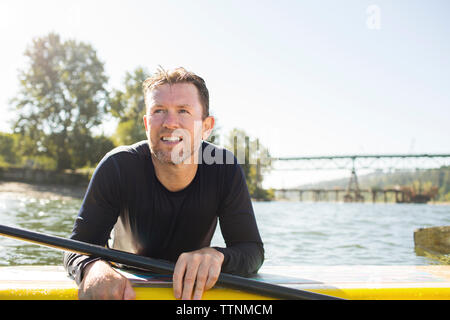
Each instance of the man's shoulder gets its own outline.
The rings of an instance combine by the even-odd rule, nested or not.
[[[139,163],[144,163],[146,159],[150,158],[150,152],[147,141],[141,141],[131,145],[125,145],[119,146],[106,153],[99,163],[97,168],[105,168],[105,170],[108,168],[114,168],[118,169],[120,167],[139,167]],[[130,163],[135,163],[136,165],[130,165]]]

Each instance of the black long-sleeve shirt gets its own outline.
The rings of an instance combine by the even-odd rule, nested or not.
[[[107,154],[98,165],[90,183],[74,226],[71,238],[77,240],[104,246],[112,243],[112,248],[154,258],[175,262],[180,254],[209,246],[218,221],[227,248],[214,247],[225,255],[221,271],[244,276],[256,273],[264,261],[264,250],[256,222],[251,201],[242,169],[230,152],[205,142],[202,144],[197,172],[193,180],[185,189],[175,192],[169,191],[157,180],[147,141],[143,141],[133,145],[116,148]],[[64,256],[64,265],[69,274],[79,283],[82,279],[82,273],[85,266],[96,258],[67,252]]]

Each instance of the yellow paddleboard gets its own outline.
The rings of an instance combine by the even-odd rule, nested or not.
[[[279,285],[338,297],[346,299],[369,300],[381,299],[386,300],[406,300],[441,299],[450,300],[450,265],[432,265],[430,266],[296,266],[280,267],[264,266],[254,279]],[[67,276],[62,266],[13,266],[9,267],[0,267],[0,300],[70,300],[77,299],[77,287],[74,281]],[[167,300],[174,299],[170,276],[136,273],[124,270],[120,271],[131,280],[138,300]],[[269,299],[267,297],[221,287],[215,287],[205,293],[203,298],[209,300],[252,300]]]

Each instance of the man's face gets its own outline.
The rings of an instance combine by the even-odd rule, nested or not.
[[[211,117],[202,120],[203,108],[199,99],[197,88],[192,83],[177,83],[172,85],[166,84],[159,86],[152,90],[146,92],[147,109],[147,113],[144,117],[144,123],[151,151],[154,156],[161,161],[168,164],[193,163],[202,139],[207,139],[212,130],[215,120]]]

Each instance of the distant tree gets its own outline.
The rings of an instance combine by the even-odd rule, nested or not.
[[[439,175],[438,179],[439,183],[438,185],[439,189],[439,200],[443,201],[450,202],[450,167],[448,166],[446,167],[442,167],[440,168],[438,173]]]
[[[0,132],[0,163],[5,162],[9,164],[14,164],[18,161],[18,157],[15,146],[15,142],[16,138],[13,134],[9,133],[4,133]]]
[[[17,110],[17,119],[13,130],[24,137],[21,150],[22,154],[29,156],[44,156],[55,159],[57,170],[73,169],[86,163],[89,159],[92,149],[88,147],[92,135],[91,130],[100,125],[105,114],[108,110],[108,92],[105,87],[108,80],[104,70],[104,65],[99,59],[96,52],[91,45],[73,40],[62,41],[59,35],[52,33],[35,39],[25,52],[28,64],[19,74],[20,85],[19,94],[10,102]]]
[[[115,145],[127,145],[146,139],[144,124],[142,119],[145,112],[145,104],[142,86],[143,82],[149,75],[148,71],[141,67],[137,67],[133,72],[127,72],[124,81],[124,91],[120,90],[114,90],[111,97],[111,114],[120,120],[119,121],[117,128],[112,138]]]
[[[271,165],[270,154],[267,148],[260,143],[259,139],[250,137],[244,130],[235,128],[228,134],[225,146],[227,149],[233,152],[243,169],[246,179],[250,195],[254,198],[260,200],[269,200],[273,197],[273,193],[262,188],[262,184],[265,174],[269,173],[271,169]]]
[[[107,137],[103,135],[101,135],[93,138],[91,144],[92,142],[92,150],[94,150],[90,153],[89,162],[89,166],[91,167],[95,167],[98,163],[105,155],[107,152],[111,151],[114,147],[113,141],[112,141],[110,137]]]

